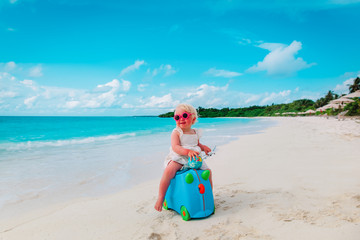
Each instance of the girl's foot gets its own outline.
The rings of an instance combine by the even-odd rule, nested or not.
[[[163,201],[162,199],[158,198],[158,199],[154,207],[155,209],[156,210],[160,212],[162,211]]]

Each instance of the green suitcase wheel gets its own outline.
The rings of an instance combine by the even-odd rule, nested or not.
[[[186,221],[190,220],[190,215],[188,211],[185,206],[182,206],[180,212],[183,220]]]
[[[163,208],[166,210],[168,210],[168,207],[166,199],[165,199],[163,203]]]

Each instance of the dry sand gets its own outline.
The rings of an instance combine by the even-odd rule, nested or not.
[[[179,215],[171,211],[156,212],[153,208],[156,198],[159,179],[141,184],[120,193],[95,199],[80,199],[65,205],[46,207],[0,223],[0,240],[17,239],[21,240],[64,239],[195,239],[317,239],[335,239],[360,240],[360,124],[350,120],[342,121],[313,117],[306,118],[277,118],[278,126],[267,129],[264,133],[241,136],[238,140],[226,145],[219,147],[215,156],[207,160],[214,173],[214,189],[216,213],[208,218],[200,220],[183,221]]]

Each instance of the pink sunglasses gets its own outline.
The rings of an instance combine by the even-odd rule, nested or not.
[[[179,121],[181,117],[182,118],[187,119],[191,116],[189,115],[193,115],[190,113],[185,112],[181,115],[176,115],[178,114],[174,115],[174,117],[175,121]]]

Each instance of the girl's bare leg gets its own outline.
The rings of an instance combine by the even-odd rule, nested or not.
[[[182,168],[182,165],[176,162],[172,161],[171,161],[165,169],[160,182],[158,199],[157,200],[154,208],[158,211],[160,212],[162,211],[162,207],[166,192],[169,186],[171,179],[175,177],[176,172]]]

